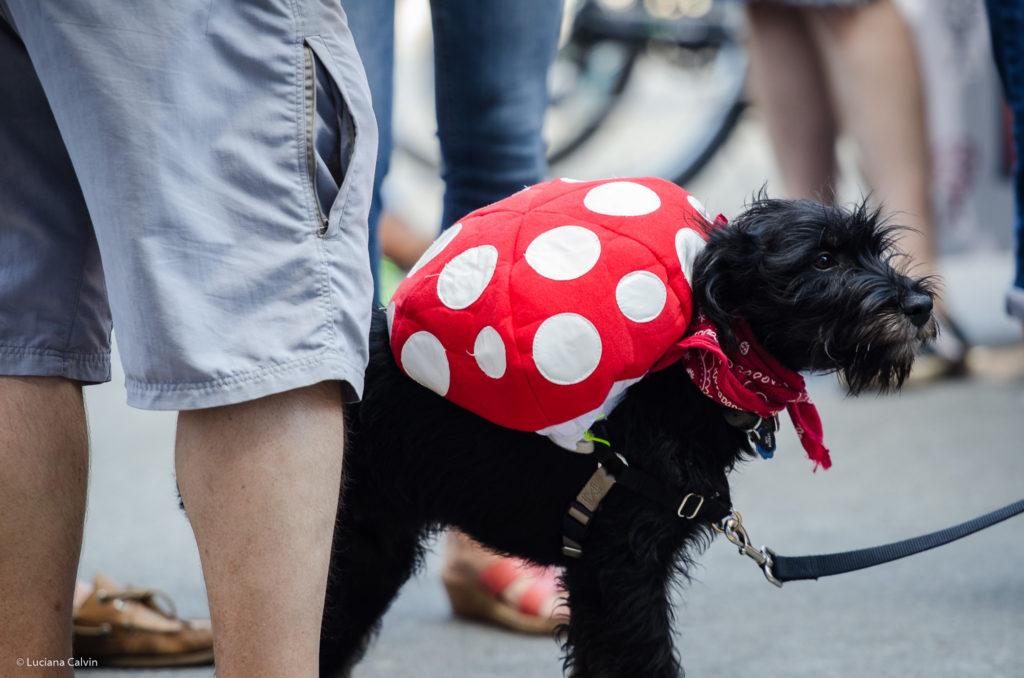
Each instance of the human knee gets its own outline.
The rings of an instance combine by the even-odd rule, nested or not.
[[[0,410],[7,413],[8,422],[15,422],[20,418],[33,421],[49,420],[53,416],[62,421],[70,420],[69,414],[84,413],[84,403],[82,393],[82,382],[64,377],[23,375],[0,375]]]
[[[777,2],[770,2],[754,1],[746,3],[747,15],[754,26],[755,30],[768,26],[778,27],[782,26],[790,28],[803,26],[803,13],[801,8]]]
[[[820,22],[821,26],[830,39],[842,46],[848,44],[859,44],[858,38],[863,35],[868,43],[876,47],[879,39],[879,31],[884,32],[894,30],[907,33],[908,29],[900,12],[891,0],[867,0],[869,1],[849,6],[833,6],[818,8],[811,10]]]
[[[240,422],[248,420],[259,426],[275,427],[284,423],[280,418],[290,414],[301,415],[310,415],[321,409],[336,409],[339,413],[343,411],[343,391],[339,381],[324,381],[296,388],[245,401],[225,405],[179,411],[179,435],[183,425],[224,423],[238,426]],[[268,415],[276,419],[267,419]]]

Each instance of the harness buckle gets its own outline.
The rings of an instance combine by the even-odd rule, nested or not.
[[[691,492],[684,497],[677,510],[678,517],[690,520],[694,519],[700,512],[704,504],[704,496]],[[687,505],[692,500],[696,500],[697,504],[691,511],[687,512]]]
[[[579,543],[563,535],[563,540],[562,553],[566,556],[572,558],[580,558],[582,555],[582,548]]]

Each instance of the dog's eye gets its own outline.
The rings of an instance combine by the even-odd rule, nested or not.
[[[826,270],[833,267],[836,263],[834,258],[829,253],[821,253],[817,258],[814,264],[815,268],[822,270]]]

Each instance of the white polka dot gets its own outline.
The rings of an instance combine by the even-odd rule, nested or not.
[[[689,283],[692,279],[693,264],[697,256],[707,244],[697,231],[689,228],[683,228],[678,231],[675,237],[675,245],[676,251],[684,276]]]
[[[405,372],[417,382],[442,396],[446,395],[450,386],[450,368],[443,345],[434,335],[426,331],[419,331],[410,336],[402,348],[400,361]]]
[[[413,276],[424,266],[441,252],[459,233],[462,227],[461,223],[456,223],[441,234],[428,248],[410,270],[408,274],[409,277]]]
[[[638,216],[648,214],[658,209],[661,204],[660,199],[655,191],[643,185],[626,181],[617,181],[599,185],[589,191],[584,199],[584,204],[587,209],[597,213],[612,216]]]
[[[504,342],[497,330],[490,326],[486,326],[479,332],[474,344],[473,354],[479,368],[489,377],[499,380],[506,372],[506,355]]]
[[[393,331],[393,326],[396,309],[396,305],[393,301],[386,307],[386,313],[387,327],[389,336],[391,336]]]
[[[445,265],[438,279],[437,288],[438,296],[444,305],[453,310],[464,309],[477,300],[486,288],[494,273],[498,257],[498,250],[489,244],[466,250],[455,257]]]
[[[570,225],[554,228],[536,237],[526,249],[525,258],[529,265],[539,274],[549,279],[561,281],[576,279],[589,271],[597,262],[601,253],[601,245],[598,236],[593,232],[583,227]]]
[[[578,383],[590,376],[600,363],[602,352],[602,345],[600,335],[592,323],[582,316],[574,313],[564,313],[550,317],[539,326],[533,341],[533,360],[542,376],[550,382],[561,385],[568,385]]]
[[[572,178],[565,177],[561,177],[560,176],[559,181],[566,183],[583,183],[585,180],[576,179]]]
[[[648,271],[634,271],[622,277],[616,287],[615,295],[617,304],[620,310],[628,319],[639,323],[648,322],[658,317],[663,310],[667,297],[667,291],[663,282],[654,274]]]
[[[690,204],[706,221],[710,222],[712,221],[707,212],[703,204],[696,198],[692,195],[688,195],[687,199]]]

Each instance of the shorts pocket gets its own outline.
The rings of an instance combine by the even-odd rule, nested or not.
[[[303,48],[304,84],[304,114],[306,171],[312,195],[313,208],[318,221],[318,236],[329,238],[335,236],[345,220],[343,209],[352,191],[353,182],[361,180],[372,181],[372,163],[367,174],[365,169],[364,130],[358,106],[351,106],[346,84],[328,48],[319,36],[305,37]]]

